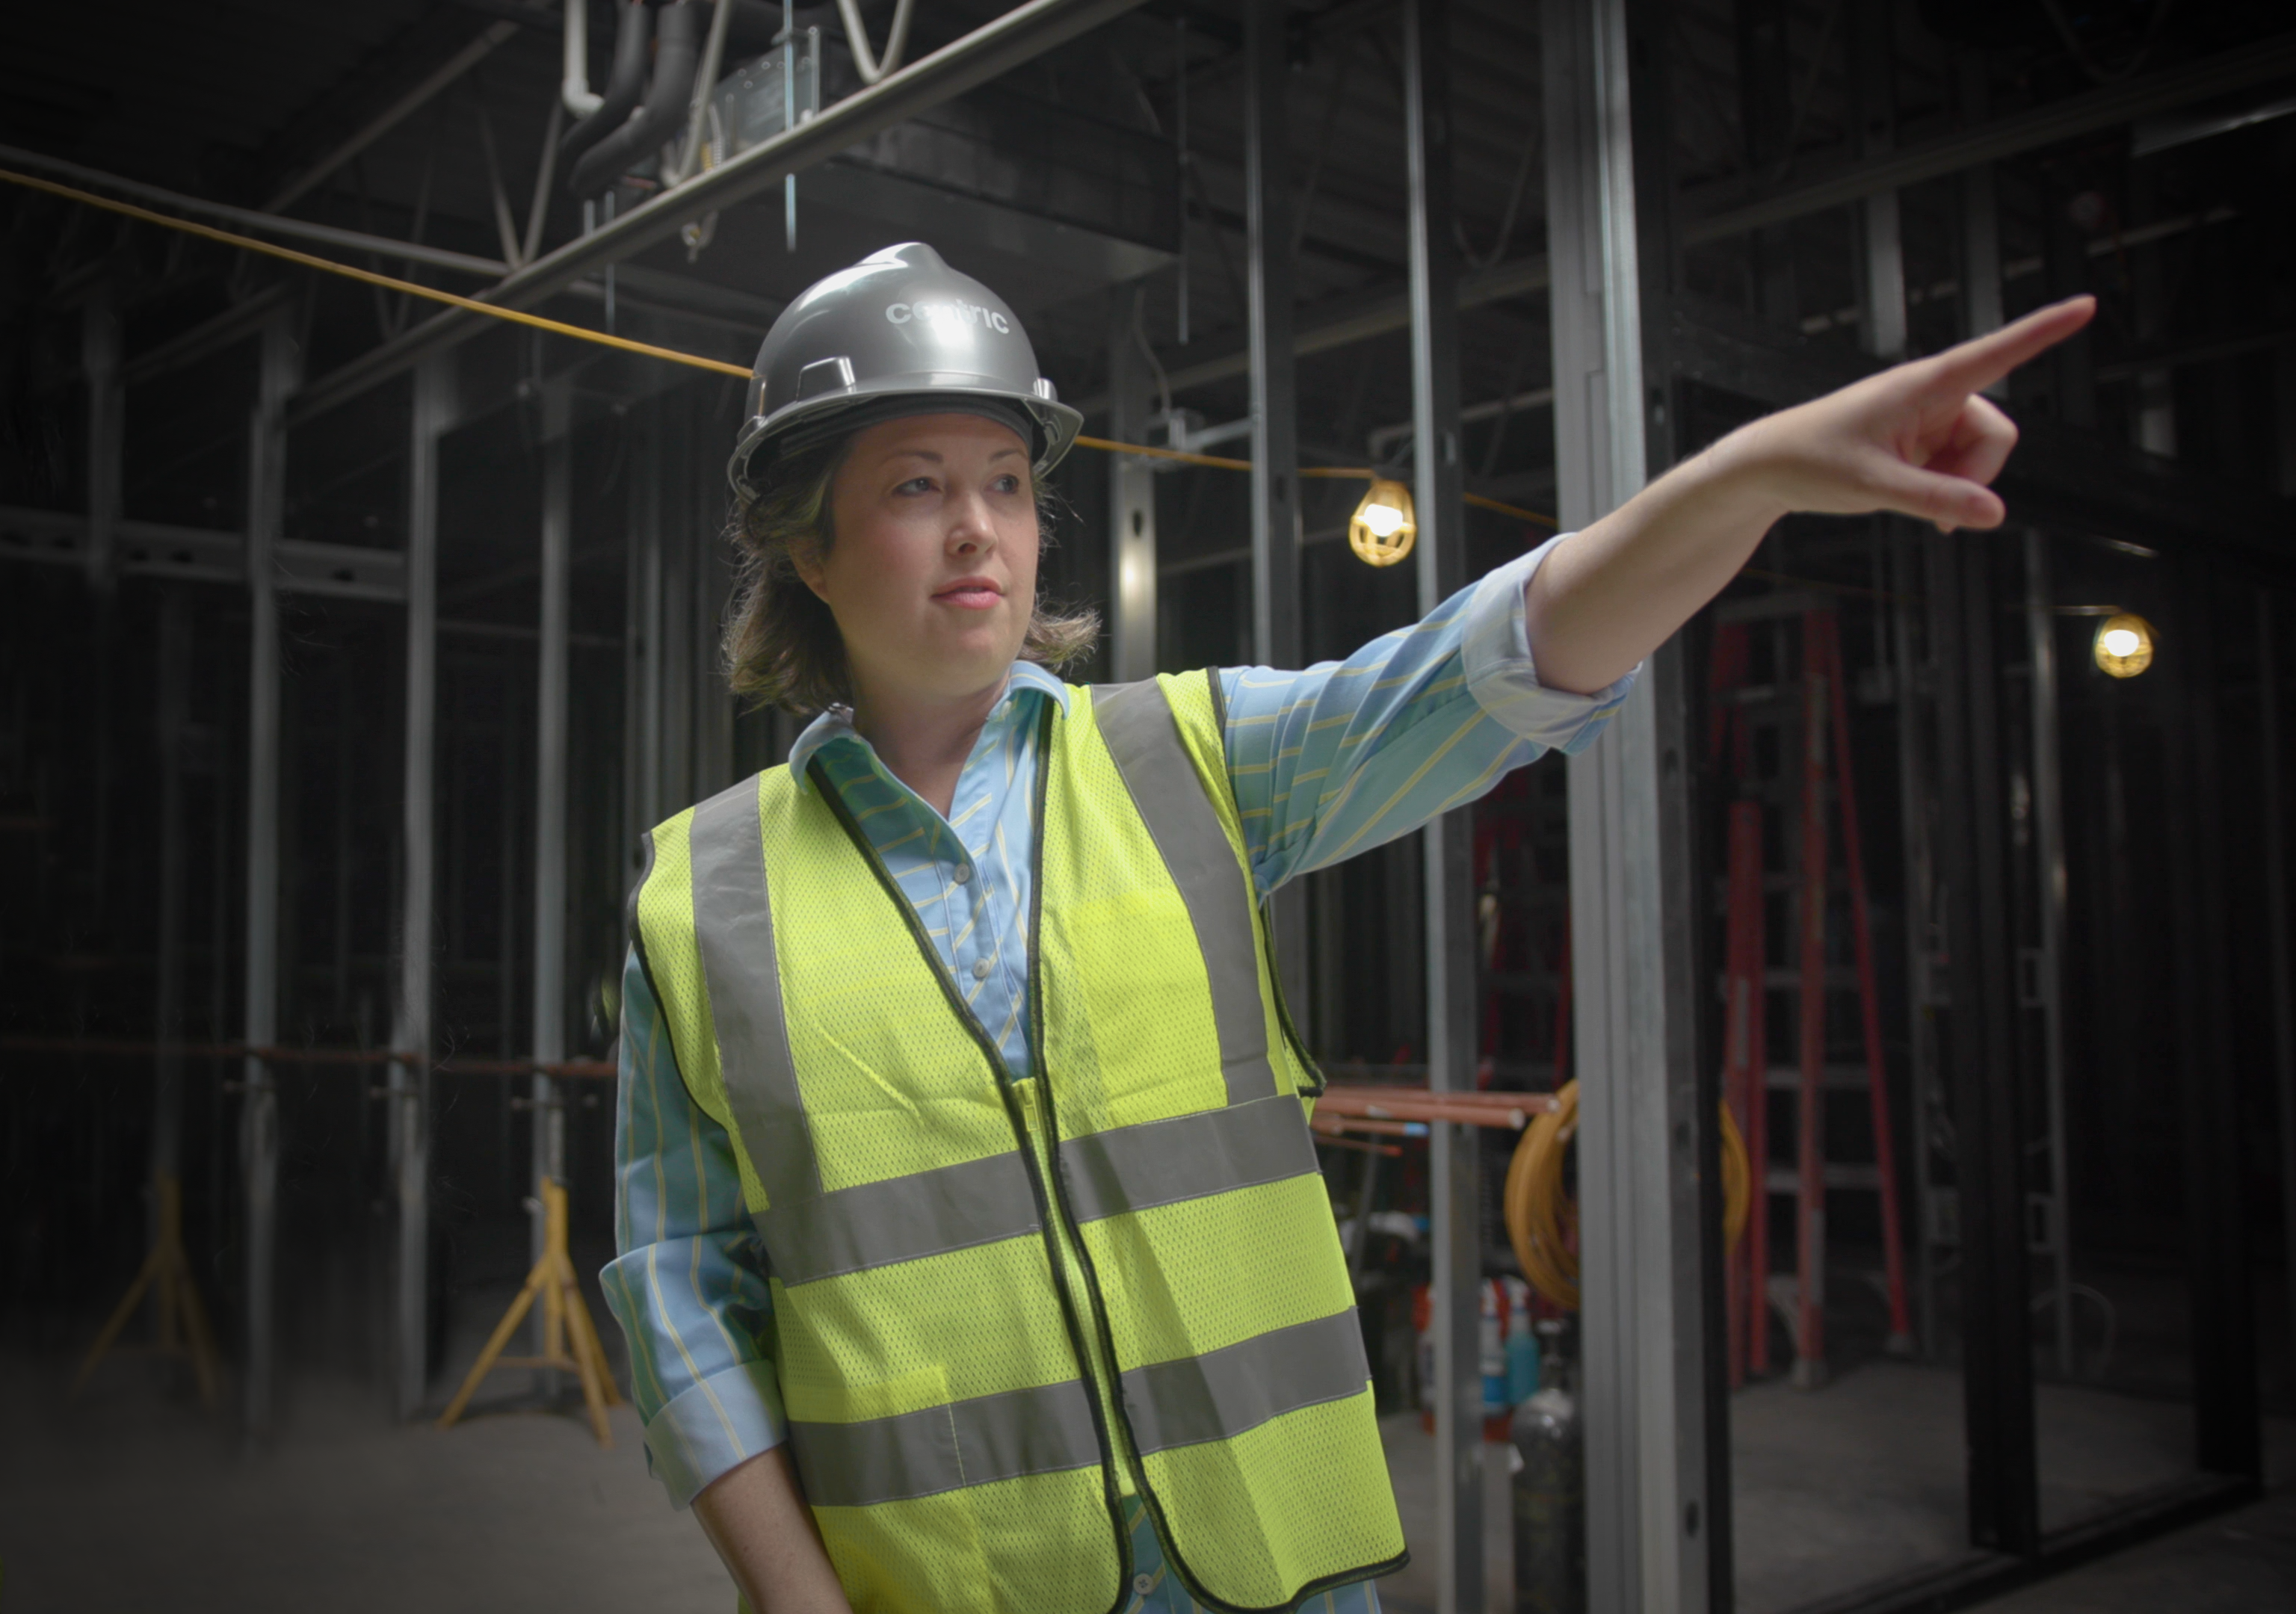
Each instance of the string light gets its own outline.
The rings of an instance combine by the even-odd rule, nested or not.
[[[2146,670],[2153,661],[2154,640],[2151,625],[2136,613],[2121,612],[2109,617],[2100,627],[2095,638],[2093,652],[2096,666],[2113,678],[2133,678]]]
[[[1349,542],[1353,552],[1369,565],[1384,568],[1399,562],[1411,553],[1415,540],[1416,524],[1411,493],[1402,483],[1376,476],[1355,511],[1349,528]]]

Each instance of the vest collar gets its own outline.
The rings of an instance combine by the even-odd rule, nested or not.
[[[802,731],[792,744],[787,765],[800,791],[811,790],[808,766],[813,756],[832,742],[849,738],[866,743],[853,727],[851,708],[840,704],[822,712]],[[988,720],[993,723],[1021,696],[1030,693],[1049,697],[1065,717],[1070,706],[1070,688],[1058,677],[1037,664],[1023,660],[1012,664],[1005,686]]]

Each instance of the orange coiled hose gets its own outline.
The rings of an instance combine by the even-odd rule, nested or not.
[[[1510,1164],[1504,1193],[1504,1211],[1510,1241],[1528,1282],[1559,1307],[1573,1311],[1579,1306],[1578,1262],[1574,1247],[1578,1219],[1575,1203],[1564,1184],[1564,1153],[1575,1135],[1578,1118],[1578,1085],[1574,1079],[1557,1091],[1555,1109],[1535,1118],[1525,1129]],[[1726,1243],[1734,1249],[1744,1232],[1751,1202],[1751,1166],[1743,1139],[1727,1104],[1720,1106],[1720,1133]]]

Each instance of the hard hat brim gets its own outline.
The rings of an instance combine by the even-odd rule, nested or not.
[[[1083,415],[1072,406],[1045,397],[1020,395],[1001,385],[978,385],[972,378],[905,377],[901,386],[860,387],[836,395],[791,404],[768,417],[752,417],[740,435],[728,466],[728,481],[742,499],[755,499],[760,491],[757,476],[779,459],[887,420],[943,413],[969,413],[1022,428],[1032,455],[1032,470],[1038,479],[1047,475],[1064,458],[1082,428]]]

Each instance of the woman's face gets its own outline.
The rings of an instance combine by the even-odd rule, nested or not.
[[[858,432],[828,492],[834,538],[827,552],[800,562],[802,579],[830,606],[844,642],[858,705],[937,703],[979,693],[999,684],[1018,654],[1034,610],[1039,536],[1028,447],[1012,429],[975,414],[955,414],[902,418]]]

